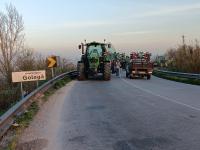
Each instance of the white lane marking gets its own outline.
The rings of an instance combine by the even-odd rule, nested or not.
[[[197,111],[200,111],[200,108],[197,108],[192,106],[178,101],[168,98],[168,97],[153,93],[152,91],[145,89],[142,88],[134,85],[127,81],[128,80],[122,79],[123,81],[132,86],[140,90],[150,94],[161,98],[167,101],[168,101],[181,105],[189,108]]]

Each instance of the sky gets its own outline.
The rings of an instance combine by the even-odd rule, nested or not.
[[[74,61],[80,57],[81,53],[78,49],[78,45],[86,39],[88,41],[86,42],[97,41],[103,42],[104,39],[113,44],[116,49],[121,52],[123,51],[129,53],[132,51],[148,51],[155,55],[165,53],[169,48],[176,47],[181,43],[181,36],[185,35],[188,44],[194,44],[195,39],[200,39],[200,0],[118,0],[101,0],[97,1],[89,0],[13,0],[0,0],[0,11],[5,11],[5,5],[10,3],[14,5],[23,17],[26,37],[26,44],[30,47],[46,55],[58,55]]]

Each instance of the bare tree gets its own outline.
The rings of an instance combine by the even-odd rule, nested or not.
[[[65,72],[68,71],[75,69],[75,65],[71,62],[65,58],[61,58],[61,62],[60,69],[61,67],[61,72]]]
[[[9,83],[11,86],[11,72],[14,70],[15,66],[14,66],[16,59],[16,57],[21,50],[24,44],[24,32],[23,34],[24,29],[24,25],[22,17],[18,12],[14,6],[10,4],[6,6],[6,13],[0,12],[0,72],[6,79],[8,84]]]
[[[45,69],[47,64],[46,61],[46,57],[45,57],[41,54],[40,53],[36,53],[35,56],[35,66],[37,70],[41,70]]]
[[[35,65],[36,59],[36,54],[35,54],[33,49],[28,48],[24,48],[21,52],[17,57],[16,64],[17,70],[22,71],[30,71],[36,69],[36,63]]]

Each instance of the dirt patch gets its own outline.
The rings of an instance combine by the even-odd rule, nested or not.
[[[27,142],[19,144],[16,148],[16,150],[41,150],[47,146],[48,142],[46,139],[37,139]]]
[[[39,111],[32,122],[30,123],[29,127],[25,129],[18,139],[18,149],[16,150],[43,150],[41,149],[49,150],[53,150],[60,149],[60,144],[61,140],[57,140],[57,139],[59,132],[61,111],[65,100],[66,95],[70,90],[74,83],[74,82],[69,83],[69,84],[55,92],[53,94],[51,93],[50,92],[51,96],[48,96],[48,101],[45,102],[45,105],[42,105]]]

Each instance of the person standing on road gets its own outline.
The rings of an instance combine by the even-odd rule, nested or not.
[[[115,61],[113,60],[111,64],[112,75],[113,74],[116,72],[115,69]]]
[[[123,67],[121,62],[120,62],[119,75],[120,79],[122,77],[122,73]]]
[[[121,64],[119,60],[117,60],[116,65],[116,76],[120,77],[121,79],[121,71],[120,73]]]

